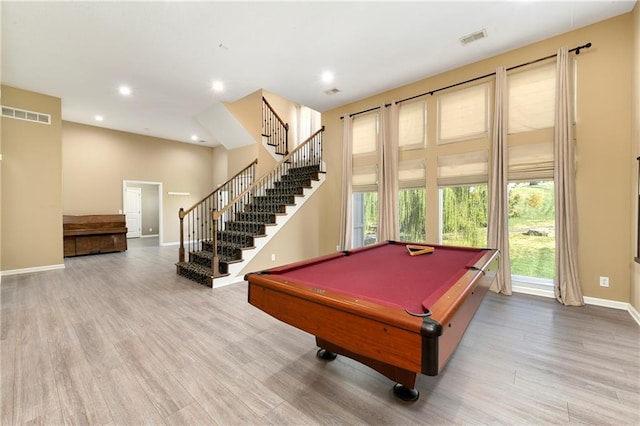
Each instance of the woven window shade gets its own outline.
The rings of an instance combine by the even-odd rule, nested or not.
[[[509,180],[552,179],[554,174],[554,147],[552,142],[544,143],[530,144],[510,147],[508,150],[509,162],[508,168]]]
[[[513,74],[508,76],[508,102],[509,108],[508,117],[509,125],[508,130],[510,134],[554,127],[555,101],[555,63],[544,66]]]
[[[376,165],[370,165],[366,166],[354,167],[352,171],[352,188],[353,192],[366,192],[377,191],[377,184],[378,178]]]
[[[410,161],[401,161],[399,164],[398,180],[399,178],[399,188],[403,189],[410,188],[424,188],[426,185],[426,172],[424,160],[414,160]]]
[[[358,116],[353,119],[352,130],[353,134],[352,138],[353,144],[352,155],[368,154],[374,154],[377,150],[377,132],[378,117],[377,113]]]
[[[427,115],[426,106],[426,102],[420,101],[421,102],[404,103],[400,104],[398,116],[398,144],[400,148],[408,148],[412,147],[419,148],[424,147],[426,143],[426,121]]]
[[[484,150],[457,154],[443,155],[439,155],[437,160],[438,164],[438,176],[437,181],[439,186],[448,186],[486,183],[488,179],[488,151]]]
[[[438,99],[438,144],[442,144],[454,142],[461,140],[483,137],[487,136],[488,128],[488,116],[487,112],[488,94],[488,84],[483,84],[441,95]]]

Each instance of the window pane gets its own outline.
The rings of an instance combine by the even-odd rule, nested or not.
[[[375,153],[377,149],[377,114],[368,114],[355,117],[353,121],[352,130],[352,137],[353,141],[352,153],[353,155],[370,153]]]
[[[474,247],[486,247],[487,241],[487,184],[482,185],[447,187],[441,189],[442,218],[441,223],[441,240],[443,244]]]
[[[555,275],[555,198],[553,181],[541,181],[543,182],[509,183],[509,247],[511,270],[512,275],[549,279],[554,279]]]
[[[555,63],[515,74],[508,76],[508,104],[509,133],[516,133],[551,127],[554,125],[555,103]]]
[[[426,209],[425,196],[426,192],[424,188],[415,188],[411,189],[402,189],[399,193],[400,241],[417,242],[422,242],[426,241],[425,223],[426,219]]]
[[[378,196],[377,192],[354,192],[352,195],[352,206],[353,210],[352,223],[353,227],[352,232],[352,247],[357,248],[377,242],[378,205],[377,200]]]
[[[422,102],[402,103],[399,108],[398,119],[399,147],[413,147],[417,148],[425,146],[426,140],[426,104],[423,100]]]
[[[467,139],[473,137],[479,137],[487,133],[487,85],[485,84],[441,95],[438,100],[439,138],[438,143],[446,143],[462,139]]]

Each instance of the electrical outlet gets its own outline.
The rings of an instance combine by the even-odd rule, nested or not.
[[[276,257],[276,255],[274,254],[271,255],[271,260],[274,261],[275,261]]]
[[[154,230],[151,228],[149,228],[149,232],[152,232]]]
[[[336,251],[340,251],[340,245],[336,245]]]
[[[601,288],[602,287],[609,287],[609,277],[604,276],[600,276],[600,280],[599,280]]]

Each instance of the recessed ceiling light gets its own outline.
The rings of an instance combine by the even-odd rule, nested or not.
[[[191,139],[192,141],[196,141],[200,138],[196,135],[194,134],[192,136],[191,134]]]
[[[322,81],[326,83],[330,83],[334,80],[334,76],[332,72],[328,71],[327,71],[322,74]]]
[[[218,80],[217,80],[212,83],[212,89],[217,92],[219,92],[223,90],[224,88],[224,83]]]
[[[123,85],[119,87],[119,93],[124,96],[129,96],[131,93],[131,88]]]
[[[102,122],[103,120],[103,116],[99,115],[95,115],[94,119],[97,121]]]

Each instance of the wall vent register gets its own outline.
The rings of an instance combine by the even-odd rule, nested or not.
[[[43,113],[26,110],[21,109],[2,105],[2,116],[4,117],[17,119],[21,120],[50,125],[51,123],[51,115]]]

